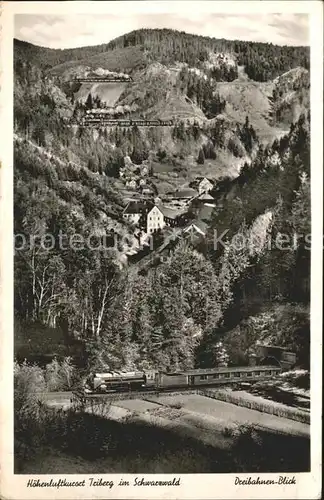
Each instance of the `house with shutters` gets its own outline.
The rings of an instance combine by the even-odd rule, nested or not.
[[[171,227],[171,228],[183,226],[190,220],[187,210],[181,209],[175,209],[167,207],[159,203],[160,204],[152,204],[152,206],[143,217],[140,222],[145,229],[148,234],[151,234],[167,227]]]
[[[166,224],[165,217],[161,208],[161,207],[155,205],[150,209],[149,209],[145,216],[146,230],[147,234],[151,234],[158,231],[163,229]]]
[[[184,230],[184,234],[187,234],[193,236],[197,235],[204,238],[206,237],[211,219],[213,214],[214,206],[212,205],[203,205],[198,212],[196,218],[189,222],[189,223]]]
[[[188,221],[187,212],[183,210],[177,210],[163,206],[161,203],[154,203],[149,201],[145,203],[144,202],[130,201],[123,211],[123,219],[128,222],[139,226],[148,234],[152,234],[159,231],[163,230],[165,226],[172,227],[183,225]]]

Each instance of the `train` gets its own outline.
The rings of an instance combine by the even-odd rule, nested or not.
[[[123,75],[114,75],[116,76],[111,75],[107,76],[95,76],[79,77],[75,77],[73,80],[79,83],[100,83],[129,82],[133,82],[133,78],[131,76],[127,75],[121,76]]]
[[[173,120],[154,120],[132,119],[113,119],[106,117],[104,113],[102,113],[96,117],[94,112],[93,114],[89,114],[81,120],[80,124],[83,126],[91,126],[95,125],[100,126],[111,126],[130,127],[134,125],[141,126],[171,126],[174,124]]]
[[[102,394],[124,392],[143,391],[147,390],[160,391],[174,389],[194,388],[202,386],[210,386],[227,384],[232,383],[247,382],[270,379],[279,375],[282,371],[281,366],[269,365],[234,367],[222,367],[203,369],[195,369],[172,373],[155,370],[151,370],[127,372],[120,372],[92,373],[87,377],[84,383],[83,388],[85,394]]]

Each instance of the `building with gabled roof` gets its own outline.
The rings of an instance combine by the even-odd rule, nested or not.
[[[189,188],[193,188],[198,190],[199,194],[207,193],[213,189],[214,185],[214,180],[210,178],[199,176],[200,177],[196,177],[196,179],[189,184]]]
[[[208,193],[203,193],[191,200],[191,207],[195,209],[199,209],[199,207],[204,206],[209,206],[214,207],[216,206],[215,201],[215,199]]]
[[[173,209],[165,206],[161,203],[154,203],[149,200],[144,202],[134,201],[130,201],[125,208],[123,212],[123,219],[133,224],[138,224],[147,234],[151,234],[161,230],[166,226],[173,227],[181,225],[183,226],[189,220],[187,211],[182,209]]]
[[[212,202],[216,201],[214,199],[209,193],[204,192],[200,194],[196,199],[203,202]]]
[[[146,222],[146,233],[151,234],[158,231],[163,229],[166,224],[166,223],[163,212],[160,206],[154,205],[146,212],[145,216],[145,220],[143,220],[144,225]]]
[[[123,212],[123,219],[133,224],[137,224],[139,221],[143,213],[146,209],[146,204],[140,202],[134,201],[130,201],[125,208]]]
[[[188,220],[188,214],[187,210],[183,209],[184,208],[177,209],[166,207],[162,205],[159,205],[159,207],[162,212],[163,213],[165,222],[167,226],[174,227],[182,225]]]
[[[132,179],[126,181],[126,187],[128,187],[132,189],[136,189],[137,185],[137,183],[136,179],[132,178]]]
[[[199,211],[195,219],[190,222],[188,226],[184,229],[184,233],[198,234],[204,237],[206,236],[211,218],[215,206],[203,205]]]
[[[195,233],[204,237],[206,236],[208,228],[208,224],[204,221],[195,219],[184,229],[184,233],[191,234],[195,234]]]

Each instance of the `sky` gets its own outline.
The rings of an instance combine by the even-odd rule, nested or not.
[[[54,48],[70,48],[108,43],[112,39],[136,29],[145,28],[170,28],[194,34],[220,38],[266,42],[281,45],[309,45],[309,27],[307,14],[269,14],[228,14],[197,12],[186,12],[183,8],[181,13],[132,13],[127,9],[114,15],[99,14],[49,15],[21,14],[15,16],[15,37],[34,44]]]

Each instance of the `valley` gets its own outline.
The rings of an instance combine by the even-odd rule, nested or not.
[[[166,29],[139,29],[98,46],[56,50],[14,40],[14,135],[15,355],[16,460],[21,473],[40,472],[48,468],[57,474],[61,468],[103,471],[209,472],[309,470],[309,425],[252,408],[259,398],[268,409],[278,404],[308,413],[309,401],[310,337],[310,105],[309,48],[217,39]],[[144,373],[154,370],[165,375],[218,367],[247,367],[262,345],[293,353],[294,365],[284,381],[249,387],[218,400],[200,394],[164,396],[148,401],[134,399],[112,403],[108,418],[72,409],[65,400],[68,394],[81,387],[89,373]],[[53,395],[52,405],[36,403],[38,393]],[[57,454],[58,460],[53,469],[43,457]],[[278,446],[278,456],[270,458],[271,442]],[[251,403],[251,407],[233,404],[233,400]],[[162,444],[150,451],[147,443]],[[286,450],[290,447],[296,452],[294,457]],[[252,448],[255,455],[243,451]]]

